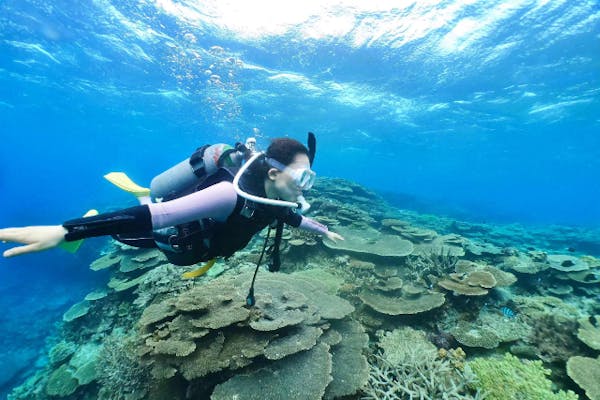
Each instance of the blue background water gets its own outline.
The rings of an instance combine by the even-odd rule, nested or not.
[[[375,2],[324,2],[130,1],[89,0],[76,3],[65,1],[4,0],[0,5],[0,183],[1,198],[0,226],[58,223],[93,208],[104,210],[133,204],[132,200],[103,180],[102,174],[121,169],[142,184],[204,143],[237,141],[254,134],[264,146],[271,137],[287,135],[303,140],[308,129],[317,133],[319,149],[315,168],[320,175],[347,178],[384,193],[404,206],[479,221],[600,226],[600,118],[600,3],[596,1],[432,1],[402,2],[401,8]],[[73,256],[59,251],[0,261],[0,301],[3,311],[0,328],[0,385],[11,386],[15,371],[44,352],[43,342],[62,312],[96,285],[103,285],[105,277],[86,268],[104,242],[98,239],[87,242],[81,252]]]

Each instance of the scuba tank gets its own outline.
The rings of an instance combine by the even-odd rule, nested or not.
[[[238,143],[233,147],[226,144],[218,143],[220,144],[206,145],[199,148],[188,158],[182,161],[153,178],[150,185],[152,199],[157,202],[166,201],[192,193],[202,184],[206,178],[213,175],[220,167],[239,168],[250,152],[243,144]]]

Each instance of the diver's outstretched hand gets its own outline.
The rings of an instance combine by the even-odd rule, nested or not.
[[[327,238],[328,239],[335,243],[341,240],[341,241],[345,240],[342,236],[334,232],[329,231],[325,234]]]
[[[41,251],[55,247],[63,242],[67,231],[62,225],[56,225],[52,226],[33,226],[17,228],[12,228],[0,229],[0,241],[5,242],[21,243],[25,246],[14,247],[8,250],[4,251],[3,256],[8,258],[9,257]]]

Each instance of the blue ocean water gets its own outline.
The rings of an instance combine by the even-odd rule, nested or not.
[[[205,143],[234,142],[254,135],[264,147],[269,138],[286,135],[305,141],[306,131],[315,131],[319,143],[315,169],[320,175],[350,179],[380,193],[399,206],[476,222],[511,223],[541,226],[555,224],[600,229],[600,3],[596,1],[446,1],[382,2],[334,1],[329,2],[141,1],[89,0],[75,3],[64,1],[5,0],[0,3],[0,157],[0,227],[57,223],[83,214],[90,208],[105,210],[132,205],[133,201],[101,178],[108,171],[125,171],[138,182],[146,182]],[[57,251],[0,261],[0,303],[4,311],[0,328],[0,391],[22,381],[26,366],[40,361],[48,335],[64,311],[107,277],[86,269],[104,243],[103,239],[89,240],[76,256]]]

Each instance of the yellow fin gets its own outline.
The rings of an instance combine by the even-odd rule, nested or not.
[[[70,242],[63,242],[58,246],[61,248],[71,253],[74,253],[79,249],[83,242],[83,239],[79,240]],[[85,213],[83,217],[88,217],[98,215],[99,213],[98,211],[94,209],[90,209],[89,211]]]
[[[150,189],[142,187],[133,182],[125,173],[121,172],[112,172],[105,175],[104,174],[104,178],[121,189],[129,193],[133,193],[136,197],[149,196],[150,194]]]
[[[187,272],[183,274],[182,273],[182,278],[187,279],[192,279],[200,276],[204,274],[216,263],[217,259],[218,258],[214,258],[214,259],[209,260],[205,265],[195,270]]]

